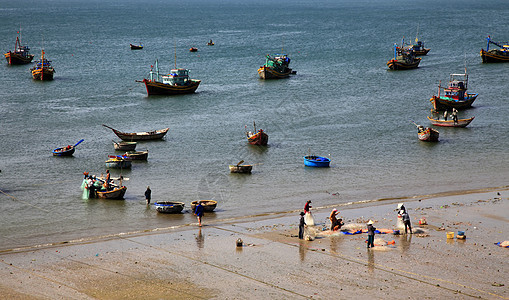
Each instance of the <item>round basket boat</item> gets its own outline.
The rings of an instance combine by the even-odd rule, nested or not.
[[[194,213],[195,208],[198,204],[199,201],[203,207],[205,212],[213,212],[217,205],[217,201],[213,200],[197,200],[192,202],[191,203],[191,209]]]
[[[154,204],[156,208],[156,210],[160,213],[179,213],[183,210],[185,205],[184,202],[166,201],[158,201]]]

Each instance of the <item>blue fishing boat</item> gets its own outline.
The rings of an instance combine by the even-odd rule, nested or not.
[[[185,205],[184,202],[168,201],[158,201],[155,203],[155,207],[158,213],[179,213],[183,210]]]
[[[126,158],[122,156],[114,156],[110,155],[108,160],[104,163],[106,163],[106,167],[111,168],[131,168],[132,165],[131,160]]]
[[[329,167],[330,163],[330,159],[329,158],[312,155],[310,155],[304,157],[304,164],[305,166],[314,167]]]

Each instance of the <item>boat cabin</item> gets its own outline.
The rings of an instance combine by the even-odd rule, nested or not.
[[[161,76],[164,84],[176,85],[180,86],[189,84],[190,79],[189,78],[189,70],[183,68],[179,68],[177,69],[172,69],[170,73],[171,74],[169,74],[165,76]]]
[[[468,79],[468,75],[466,74],[451,74],[450,80],[447,88],[444,88],[445,96],[446,97],[451,98],[457,100],[464,100],[467,95],[466,91],[467,89]]]

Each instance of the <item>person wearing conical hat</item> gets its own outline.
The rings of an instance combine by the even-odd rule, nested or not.
[[[367,224],[367,229],[368,237],[367,248],[373,248],[374,246],[374,240],[375,232],[376,228],[373,225],[374,222],[371,220],[369,220]]]

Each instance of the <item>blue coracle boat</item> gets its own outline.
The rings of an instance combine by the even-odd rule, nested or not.
[[[329,158],[311,155],[304,157],[304,164],[305,166],[314,167],[329,167],[330,163],[330,159]]]

